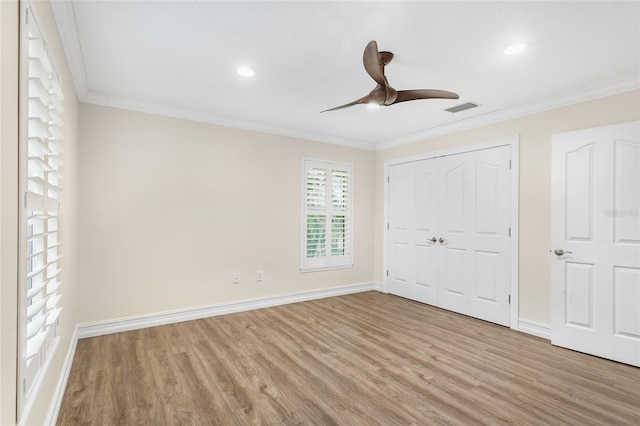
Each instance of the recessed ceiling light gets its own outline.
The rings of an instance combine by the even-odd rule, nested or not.
[[[245,77],[250,77],[255,75],[255,71],[248,67],[245,66],[237,68],[237,72],[238,74]]]
[[[518,54],[523,52],[530,46],[528,42],[516,42],[509,44],[504,50],[504,54],[509,55],[513,55]]]
[[[368,103],[367,106],[367,108],[373,110],[378,109],[382,106],[380,104],[372,103]]]

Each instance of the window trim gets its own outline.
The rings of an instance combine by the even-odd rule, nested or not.
[[[301,233],[300,272],[303,273],[325,271],[348,269],[353,268],[354,262],[354,220],[354,208],[355,204],[354,195],[354,182],[355,168],[353,163],[306,157],[302,157],[301,162],[301,214],[300,225]],[[336,256],[335,262],[331,262],[320,264],[310,265],[305,261],[308,259],[306,255],[307,249],[307,203],[306,192],[307,172],[308,165],[321,165],[325,167],[349,171],[349,199],[350,205],[347,213],[349,228],[349,250],[350,254],[347,256],[339,256],[345,260],[339,261]],[[325,241],[330,241],[330,238],[326,238]],[[330,259],[330,255],[324,257]]]

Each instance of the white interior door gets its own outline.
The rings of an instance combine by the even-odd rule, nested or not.
[[[391,293],[503,325],[510,325],[509,293],[510,289],[510,207],[511,185],[509,165],[510,146],[502,146],[488,149],[389,166],[389,217],[386,290]]]
[[[640,121],[554,135],[552,149],[552,328],[552,343],[561,346],[630,364],[640,366]]]
[[[439,161],[439,178],[440,194],[438,203],[441,220],[438,236],[444,240],[440,242],[442,259],[439,277],[438,306],[489,321],[508,326],[510,322],[509,294],[510,288],[510,182],[509,169],[510,146],[495,148],[444,157]]]
[[[433,240],[437,228],[436,215],[437,188],[436,183],[436,163],[433,159],[391,166],[389,170],[390,203],[388,241],[389,239],[387,291],[400,296],[435,305],[437,301],[437,287],[435,281],[434,268],[436,260]]]

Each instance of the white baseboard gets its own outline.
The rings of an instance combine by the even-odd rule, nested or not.
[[[382,291],[382,284],[372,282],[294,293],[246,300],[156,313],[131,317],[122,318],[79,325],[78,334],[79,339],[162,325],[251,310],[256,309],[336,296],[351,294],[368,291]]]
[[[551,329],[550,325],[544,324],[521,318],[519,320],[519,331],[539,337],[549,340],[551,340]]]
[[[78,340],[78,328],[76,328],[69,347],[58,382],[55,389],[53,398],[46,418],[45,425],[55,426],[61,406],[64,394],[67,384],[73,362]]]

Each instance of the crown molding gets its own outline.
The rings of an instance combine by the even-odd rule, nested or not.
[[[78,97],[81,102],[178,118],[223,126],[332,144],[367,150],[381,151],[430,139],[530,115],[629,91],[640,88],[640,74],[583,90],[565,94],[558,97],[548,98],[513,107],[478,115],[384,142],[371,142],[348,139],[255,121],[228,117],[155,103],[90,91],[79,92]],[[76,83],[76,89],[83,84],[81,79],[80,84]]]
[[[555,109],[608,96],[630,91],[640,88],[640,73],[630,76],[585,89],[564,94],[556,97],[543,99],[513,107],[478,115],[451,123],[435,127],[386,142],[377,142],[376,147],[376,152],[429,139],[504,121]]]
[[[88,91],[77,95],[81,102],[123,109],[200,122],[234,128],[302,139],[306,140],[332,144],[367,150],[375,150],[375,143],[348,139],[282,126],[279,126],[257,121],[233,118],[205,112],[170,106],[164,104],[111,95],[94,91]]]

